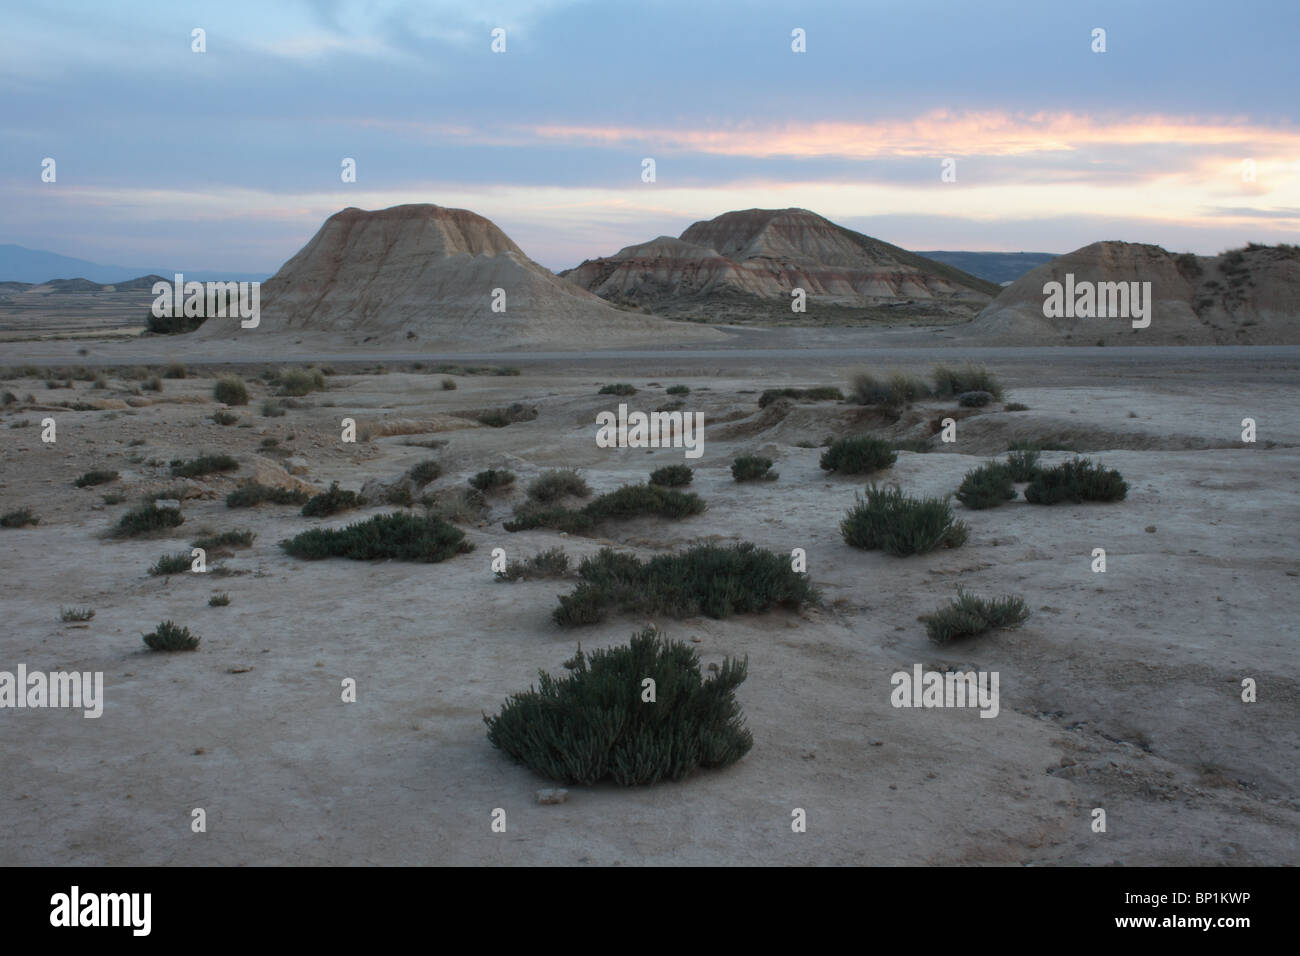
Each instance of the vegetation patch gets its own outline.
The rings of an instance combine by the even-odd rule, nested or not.
[[[477,420],[482,424],[491,427],[504,427],[517,422],[530,421],[536,419],[539,410],[534,406],[527,406],[521,403],[514,403],[505,407],[484,411],[477,416]]]
[[[868,486],[864,495],[859,495],[855,505],[841,522],[841,531],[845,542],[851,546],[868,550],[882,550],[894,556],[908,556],[945,548],[958,547],[966,542],[969,532],[967,526],[954,518],[950,504],[943,498],[912,499],[904,495],[896,484],[882,489],[873,484]]]
[[[461,530],[434,516],[418,516],[399,512],[375,517],[337,529],[315,528],[280,542],[280,546],[292,556],[307,560],[341,557],[353,560],[373,560],[388,559],[430,563],[439,562],[474,549]]]
[[[415,465],[407,472],[407,476],[417,488],[421,488],[440,477],[442,473],[441,465],[436,460],[426,460]]]
[[[540,776],[566,784],[593,784],[608,779],[621,786],[650,784],[663,780],[680,780],[700,768],[715,769],[735,763],[751,749],[753,743],[734,693],[747,676],[747,661],[725,660],[715,676],[703,678],[697,652],[684,642],[671,642],[652,627],[633,635],[629,644],[584,654],[581,647],[566,665],[570,674],[557,678],[540,671],[538,687],[508,698],[497,716],[484,716],[491,744]],[[644,679],[654,681],[655,699],[651,704],[642,699]]]
[[[646,516],[653,516],[677,519],[701,513],[706,509],[705,502],[693,493],[686,493],[656,485],[637,484],[624,486],[614,491],[597,497],[581,509],[576,510],[560,507],[547,507],[532,503],[517,510],[513,520],[505,523],[504,528],[510,532],[542,527],[568,533],[587,534],[606,520],[625,520]]]
[[[340,489],[336,480],[328,490],[311,497],[302,508],[301,514],[306,517],[323,517],[364,506],[367,501],[357,493]]]
[[[606,395],[629,396],[637,393],[637,389],[633,385],[626,383],[617,383],[603,386],[597,394]]]
[[[1013,482],[1029,482],[1038,474],[1038,468],[1039,452],[1035,450],[1024,450],[1008,452],[1006,466]]]
[[[144,642],[151,650],[165,652],[188,651],[197,650],[200,640],[198,636],[191,633],[187,627],[180,626],[169,620],[165,620],[158,625],[154,632],[142,635]]]
[[[559,598],[560,606],[552,613],[555,622],[568,627],[601,621],[612,607],[625,612],[664,614],[679,618],[700,615],[721,619],[735,614],[762,612],[778,607],[796,609],[818,598],[806,575],[792,571],[789,556],[760,549],[748,542],[729,546],[700,545],[678,554],[660,555],[643,562],[631,555],[621,554],[607,548],[581,562],[578,569],[580,581],[573,593]]]
[[[680,384],[676,384],[666,388],[666,393],[672,395],[684,395],[689,393],[690,389],[688,386]]]
[[[249,392],[244,382],[238,376],[223,376],[218,379],[214,386],[214,399],[227,405],[247,405],[249,400]]]
[[[506,570],[496,572],[496,580],[501,581],[508,581],[557,578],[563,578],[569,576],[570,566],[569,558],[562,548],[556,547],[536,554],[524,560],[507,564]]]
[[[870,372],[861,371],[852,378],[849,400],[859,405],[884,407],[896,411],[932,394],[932,390],[923,379],[896,372],[885,378],[880,378]]]
[[[494,492],[512,486],[516,480],[516,475],[508,470],[502,469],[487,469],[476,474],[469,479],[469,483],[474,489],[486,493]]]
[[[736,458],[731,467],[733,479],[737,482],[745,482],[761,480],[774,480],[778,479],[778,473],[770,471],[773,461],[769,458],[758,456],[741,456]]]
[[[1117,470],[1106,468],[1087,459],[1077,458],[1052,468],[1040,468],[1025,490],[1025,498],[1029,503],[1049,505],[1065,501],[1076,503],[1096,501],[1105,502],[1124,500],[1129,487]]]
[[[960,366],[935,365],[932,370],[932,377],[935,395],[943,398],[958,396],[963,393],[980,391],[989,393],[994,399],[1000,401],[1003,397],[1004,391],[1003,387],[994,374],[987,370],[984,366],[973,363],[967,363]]]
[[[794,388],[783,388],[767,389],[762,392],[758,401],[759,408],[764,408],[779,398],[788,398],[798,400],[824,401],[842,401],[845,397],[839,388],[831,386],[820,386],[806,389]]]
[[[280,371],[276,379],[281,395],[300,397],[315,391],[324,391],[327,387],[324,373],[319,369],[285,368]]]
[[[545,504],[553,502],[567,496],[583,498],[591,496],[591,490],[587,483],[577,471],[572,469],[556,469],[543,472],[528,485],[527,494],[530,499]]]
[[[693,471],[689,466],[678,464],[656,469],[649,475],[649,484],[665,487],[680,487],[690,484],[693,479]]]
[[[998,507],[1016,496],[1011,471],[1007,465],[996,462],[990,462],[966,473],[956,494],[957,499],[964,505],[973,510],[981,510]]]
[[[163,576],[184,573],[189,571],[191,567],[191,558],[187,552],[180,552],[168,555],[162,555],[156,563],[149,568],[149,574],[155,576]]]
[[[60,620],[66,623],[79,622],[85,622],[91,620],[95,614],[95,609],[88,607],[74,607],[66,608],[60,607]]]
[[[79,488],[96,486],[108,483],[117,480],[120,476],[117,471],[101,470],[93,470],[85,473],[78,477],[75,481],[75,485]]]
[[[866,474],[891,467],[898,457],[888,441],[872,437],[851,437],[835,440],[820,458],[820,467],[824,470],[846,474]]]
[[[208,551],[224,548],[247,548],[251,546],[256,536],[253,532],[245,530],[241,531],[234,530],[201,536],[193,542],[192,547],[199,548]]]
[[[218,410],[212,417],[215,423],[222,426],[230,426],[236,424],[239,420],[238,416],[233,413],[223,410]]]
[[[226,505],[230,508],[254,507],[266,502],[299,506],[305,505],[309,500],[308,492],[301,490],[266,485],[251,481],[242,485],[226,497]]]
[[[113,530],[112,535],[119,538],[128,538],[155,534],[182,525],[184,520],[179,509],[159,509],[151,501],[124,514]]]
[[[237,460],[229,455],[221,454],[219,455],[202,455],[198,458],[187,460],[175,459],[170,462],[170,468],[172,477],[195,478],[217,473],[224,473],[238,470],[240,466]]]
[[[207,604],[212,607],[218,607],[229,606],[231,602],[229,594],[225,592],[211,595]]]
[[[930,640],[941,645],[951,641],[975,636],[997,628],[1012,628],[1023,624],[1031,615],[1022,597],[1009,595],[992,599],[981,598],[967,592],[959,587],[957,599],[923,618]]]
[[[38,525],[40,519],[34,515],[30,508],[23,508],[8,512],[0,517],[0,527],[11,528],[18,528]]]
[[[981,391],[977,390],[960,393],[957,397],[958,404],[962,407],[983,407],[988,405],[994,400],[992,394],[986,391]]]

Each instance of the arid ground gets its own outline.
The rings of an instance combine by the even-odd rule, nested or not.
[[[837,528],[863,482],[826,475],[817,465],[825,439],[868,431],[893,439],[930,437],[929,421],[955,412],[954,401],[924,401],[895,422],[873,410],[837,402],[756,403],[763,388],[846,384],[858,366],[925,373],[945,350],[860,361],[855,357],[621,357],[572,362],[509,360],[521,375],[443,373],[432,360],[334,362],[327,389],[295,400],[282,417],[264,417],[260,360],[289,361],[273,351],[236,357],[254,395],[231,426],[213,422],[216,366],[190,361],[189,376],[143,391],[108,347],[79,358],[74,343],[10,343],[3,364],[94,362],[106,381],[47,389],[45,368],[2,378],[15,400],[0,413],[2,511],[31,507],[40,525],[1,530],[0,669],[103,671],[106,704],[99,720],[68,709],[1,713],[0,864],[1086,864],[1290,864],[1300,849],[1300,656],[1296,655],[1300,583],[1300,378],[1295,350],[1232,350],[1163,364],[1096,349],[986,359],[1024,412],[994,404],[958,420],[958,442],[907,453],[882,478],[913,494],[950,494],[966,471],[1024,438],[1065,443],[1123,473],[1131,488],[1122,503],[1039,507],[1018,499],[991,511],[956,510],[972,531],[965,547],[905,559],[848,548]],[[747,655],[750,675],[738,693],[756,744],[734,767],[648,788],[571,787],[566,804],[538,805],[534,791],[550,785],[489,746],[482,717],[582,648],[620,644],[647,622],[624,614],[587,628],[559,629],[550,614],[568,581],[496,582],[489,566],[494,547],[517,559],[558,544],[576,561],[606,545],[647,557],[704,541],[744,541],[780,552],[803,547],[822,603],[804,612],[655,621],[670,637],[694,641],[705,663]],[[483,518],[463,525],[476,550],[437,564],[294,560],[276,542],[312,526],[340,527],[393,505],[309,520],[291,506],[227,509],[224,495],[254,473],[284,481],[287,457],[306,459],[304,482],[357,489],[432,457],[443,466],[435,493],[491,466],[516,471],[521,485],[547,467],[579,467],[597,493],[644,479],[652,467],[687,462],[709,510],[694,518],[609,524],[598,538],[502,529],[523,491],[494,496]],[[672,384],[689,385],[684,408],[705,413],[705,452],[597,448],[595,414],[623,402],[647,412],[665,404]],[[164,538],[109,541],[102,534],[145,493],[174,485],[166,463],[208,451],[235,455],[239,472],[189,482],[182,526]],[[891,708],[890,674],[916,665],[1000,672],[1000,713]],[[917,618],[952,598],[958,584],[982,594],[1023,594],[1034,614],[1025,626],[939,648]],[[184,550],[204,530],[253,530],[253,547],[216,560],[208,574],[149,575],[159,555]],[[168,618],[202,635],[197,653],[152,654],[140,636]],[[738,453],[773,457],[779,480],[737,485],[727,469]],[[496,429],[477,423],[477,413],[515,403],[536,407],[538,417]],[[121,472],[115,483],[76,489],[76,476],[96,467]],[[62,624],[60,607],[94,607],[87,624]],[[355,418],[364,440],[340,442],[342,418]],[[596,393],[613,381],[638,387],[628,399]],[[40,420],[53,416],[58,441],[42,443]],[[1258,442],[1241,443],[1244,417],[1257,421]],[[792,809],[807,811],[807,833],[791,832]],[[341,701],[341,680],[357,680],[357,702]],[[493,809],[507,811],[507,832],[490,831]],[[191,832],[193,809],[206,810],[207,833]],[[1257,681],[1258,701],[1242,702],[1242,679]],[[1095,547],[1107,550],[1106,573],[1090,570]],[[1092,832],[1093,808],[1106,809],[1107,832]],[[208,607],[213,592],[228,592],[230,606]]]

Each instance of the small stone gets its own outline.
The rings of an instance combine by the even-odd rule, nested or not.
[[[547,788],[536,791],[536,798],[538,803],[544,805],[550,805],[561,804],[567,801],[568,791],[562,788]]]

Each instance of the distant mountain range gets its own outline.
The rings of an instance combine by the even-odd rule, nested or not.
[[[190,272],[186,270],[128,267],[106,265],[13,244],[0,244],[0,282],[45,284],[53,280],[87,280],[85,291],[92,291],[88,286],[116,285],[142,277],[156,275],[171,279],[177,270],[184,272],[186,278],[196,281],[224,280],[229,281],[261,281],[269,277],[269,273],[235,273],[206,270]]]
[[[977,252],[955,251],[919,251],[914,254],[952,266],[977,277],[1002,285],[1013,282],[1031,270],[1056,258],[1058,254],[1033,252]]]

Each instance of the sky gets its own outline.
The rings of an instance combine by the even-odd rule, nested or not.
[[[0,45],[0,241],[118,265],[273,273],[337,210],[425,202],[470,209],[492,219],[534,259],[557,271],[734,209],[801,207],[904,248],[1065,252],[1098,240],[1121,239],[1210,255],[1248,242],[1300,242],[1298,0],[1075,2],[1071,0],[852,0],[848,2],[475,0],[321,0],[45,3],[6,7]],[[342,182],[343,159],[355,159],[356,182]],[[193,51],[195,28],[204,30],[205,52]],[[792,50],[794,30],[803,30],[805,53]],[[654,182],[642,180],[646,158],[655,160]],[[504,30],[505,52],[491,49],[496,29]],[[54,182],[43,181],[45,159],[54,159]]]

